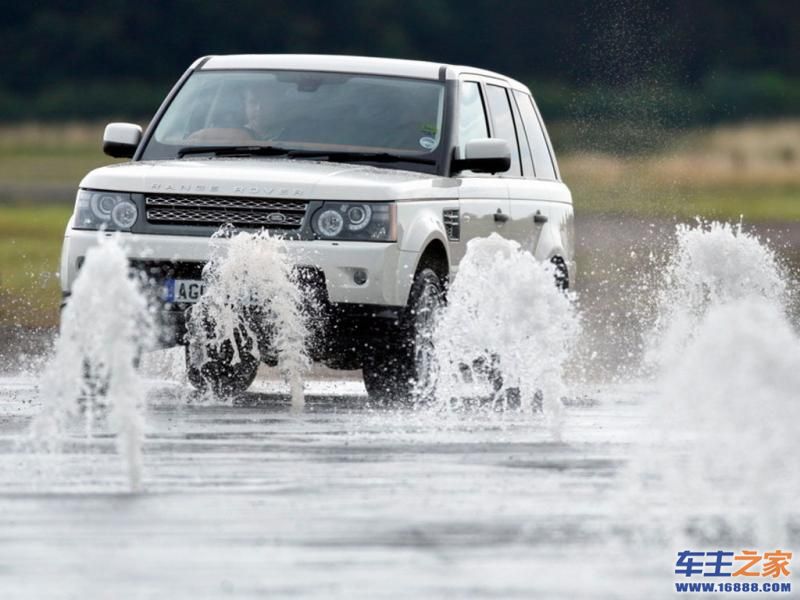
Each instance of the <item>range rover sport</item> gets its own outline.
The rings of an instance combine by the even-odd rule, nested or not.
[[[177,82],[144,132],[135,124],[109,123],[102,145],[106,154],[131,160],[93,170],[81,181],[73,214],[66,228],[61,264],[61,281],[65,303],[87,250],[98,242],[99,228],[122,237],[133,267],[159,286],[164,345],[187,344],[185,314],[202,294],[202,270],[209,258],[211,236],[224,224],[243,231],[266,230],[285,239],[306,285],[320,302],[311,357],[335,369],[362,369],[370,396],[405,397],[415,382],[431,375],[424,372],[425,326],[457,273],[469,239],[496,234],[515,241],[539,259],[556,263],[557,284],[567,288],[574,276],[572,199],[562,181],[548,136],[529,88],[512,79],[486,70],[428,62],[341,56],[285,55],[206,56],[195,61]],[[252,383],[259,363],[218,358],[215,370],[188,365],[191,383],[228,392],[242,391]]]

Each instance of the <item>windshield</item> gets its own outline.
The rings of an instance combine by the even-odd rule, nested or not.
[[[433,153],[439,146],[443,119],[444,87],[441,82],[381,76],[300,71],[225,71],[197,71],[186,82],[163,115],[143,154],[142,159],[176,158],[186,148],[200,146],[277,146],[303,150],[364,153],[386,153],[418,158]]]

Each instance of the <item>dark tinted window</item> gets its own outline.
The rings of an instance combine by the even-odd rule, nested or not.
[[[521,113],[533,158],[537,178],[556,180],[556,175],[552,160],[542,127],[535,110],[532,99],[529,95],[515,91],[514,93]]]
[[[480,139],[489,137],[483,102],[481,95],[479,84],[475,82],[462,82],[461,87],[459,105],[459,145],[462,157],[466,142],[475,139]]]
[[[511,168],[504,174],[508,175],[517,176],[521,174],[520,168],[519,151],[514,123],[508,97],[505,89],[501,87],[488,84],[487,89],[488,101],[494,126],[494,137],[504,139],[508,142],[511,150]]]

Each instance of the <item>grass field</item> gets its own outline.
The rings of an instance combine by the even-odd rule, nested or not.
[[[687,217],[700,216],[709,218],[738,220],[742,216],[747,222],[768,221],[790,221],[800,219],[800,121],[764,122],[681,133],[666,141],[658,152],[646,154],[616,155],[579,151],[561,157],[560,164],[563,178],[572,189],[576,210],[607,213]]]
[[[25,125],[0,127],[0,202],[17,202],[24,203],[32,201],[52,203],[71,203],[74,198],[74,193],[82,177],[91,169],[117,161],[104,155],[101,150],[102,125],[92,124],[79,124],[45,125],[29,124]]]
[[[671,134],[660,143],[659,150],[646,153],[602,153],[570,143],[575,150],[559,158],[563,178],[572,188],[576,211],[587,214],[606,213],[624,215],[689,218],[697,215],[712,219],[779,222],[800,220],[800,120],[733,126]],[[56,275],[64,227],[72,209],[75,190],[82,176],[92,168],[113,162],[100,151],[101,125],[67,124],[55,126],[28,125],[0,128],[0,325],[17,324],[24,326],[50,325],[56,323],[60,293]],[[554,127],[554,143],[558,149],[558,127]]]
[[[58,263],[65,225],[71,212],[71,205],[27,205],[12,206],[0,205],[0,325],[18,325],[26,327],[54,324],[57,320],[60,291],[57,275]]]
[[[24,327],[47,326],[57,323],[60,289],[57,273],[64,228],[71,213],[78,182],[89,170],[114,161],[101,152],[102,125],[77,123],[54,125],[27,124],[0,128],[0,326],[16,325]]]

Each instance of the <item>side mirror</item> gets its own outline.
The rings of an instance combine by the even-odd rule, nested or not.
[[[511,153],[509,144],[506,140],[497,138],[483,138],[468,141],[465,146],[464,157],[453,161],[453,171],[471,170],[476,172],[495,173],[508,171],[511,165]]]
[[[108,155],[115,158],[132,158],[142,138],[142,129],[139,125],[127,123],[109,123],[105,129],[103,137],[103,152]]]

